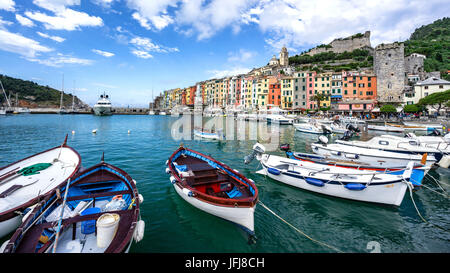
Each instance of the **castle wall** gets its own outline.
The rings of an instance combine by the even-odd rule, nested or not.
[[[319,53],[327,52],[342,53],[346,51],[350,52],[356,49],[371,48],[370,39],[370,31],[366,31],[362,37],[358,38],[351,38],[351,37],[336,39],[332,41],[329,45],[333,47],[329,48],[322,47],[318,48],[314,48],[305,54],[312,56]]]

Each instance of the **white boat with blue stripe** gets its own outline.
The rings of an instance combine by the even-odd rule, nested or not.
[[[410,177],[413,169],[414,163],[410,162],[402,175],[387,174],[374,171],[359,170],[319,164],[262,153],[265,149],[258,143],[254,145],[255,157],[260,161],[263,168],[257,172],[280,182],[306,190],[331,196],[348,199],[366,202],[400,206],[408,187],[414,187],[410,181]]]

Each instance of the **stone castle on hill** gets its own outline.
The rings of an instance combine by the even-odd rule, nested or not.
[[[322,45],[311,49],[304,54],[312,56],[319,53],[327,52],[342,53],[346,51],[350,52],[356,49],[367,49],[371,52],[373,50],[370,43],[370,31],[366,31],[363,35],[359,33],[345,38],[341,38],[335,39],[327,45]]]

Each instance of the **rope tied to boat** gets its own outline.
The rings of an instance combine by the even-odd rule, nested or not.
[[[261,200],[259,200],[258,203],[264,208],[276,217],[286,224],[305,237],[313,242],[331,249],[337,252],[342,253],[344,252],[340,250],[323,242],[317,240],[311,237],[299,229],[288,222],[280,216],[274,212],[265,205],[263,204]],[[268,169],[264,168],[266,171],[266,175],[264,175],[264,179],[266,180],[267,183],[267,170]],[[262,166],[261,161],[260,164]]]
[[[407,181],[403,179],[403,181],[407,184],[409,191],[412,202],[416,210],[416,211],[423,222],[424,222],[440,229],[448,232],[449,230],[442,227],[436,224],[430,222],[425,219],[420,212],[417,206],[413,197],[413,191],[412,193],[413,187],[412,183]]]
[[[296,231],[302,235],[315,243],[319,244],[340,253],[342,253],[344,252],[340,250],[323,242],[317,240],[309,236],[305,233],[288,222],[271,210],[265,205],[260,201],[259,200],[259,204],[268,211],[276,217],[280,219],[281,221],[285,223]]]

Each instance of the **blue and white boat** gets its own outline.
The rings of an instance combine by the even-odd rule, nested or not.
[[[359,201],[400,206],[408,187],[414,187],[410,181],[410,179],[414,163],[411,161],[401,175],[381,173],[376,171],[360,170],[320,164],[277,156],[263,153],[265,150],[261,144],[257,143],[254,147],[254,156],[262,164],[262,169],[256,172],[259,174],[265,175],[273,179],[286,184],[306,190],[331,196]]]
[[[198,129],[194,129],[193,131],[195,136],[207,139],[219,140],[223,140],[225,137],[221,129],[217,130],[213,132],[209,132],[205,130]]]

